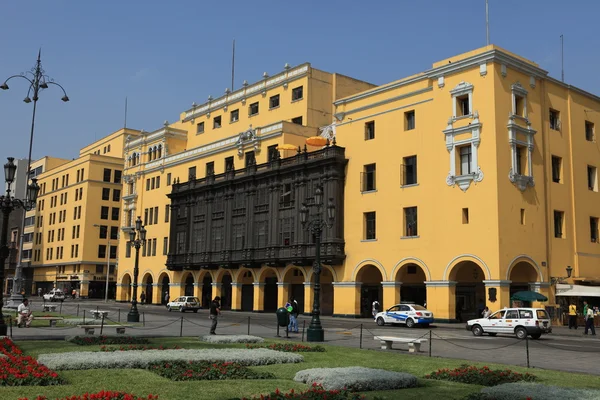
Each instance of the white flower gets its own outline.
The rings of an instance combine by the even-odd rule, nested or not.
[[[392,390],[417,386],[417,378],[411,374],[395,372],[385,370],[360,367],[347,367],[345,368],[318,368],[303,370],[296,373],[294,380],[312,385],[314,383],[321,385],[327,390],[340,390],[345,388],[352,391]]]
[[[74,352],[43,354],[39,355],[38,362],[54,370],[78,370],[102,368],[144,368],[153,362],[184,361],[198,361],[235,362],[246,366],[302,362],[305,359],[301,355],[276,351],[268,349],[173,349],[171,350],[135,350],[124,352]]]
[[[223,344],[230,343],[260,343],[264,342],[264,339],[260,337],[249,335],[206,335],[199,338],[202,341],[210,343],[219,343]]]

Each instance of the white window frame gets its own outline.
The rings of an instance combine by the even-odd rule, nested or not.
[[[470,83],[462,81],[451,90],[449,91],[452,96],[453,116],[454,119],[468,118],[472,118],[474,113],[473,106],[473,90],[474,86]],[[467,115],[457,116],[457,98],[468,94],[469,108],[469,114]]]
[[[524,191],[528,186],[533,187],[535,183],[533,175],[533,164],[532,160],[534,147],[534,136],[536,131],[531,128],[531,124],[529,120],[525,119],[527,126],[523,127],[516,122],[515,115],[511,114],[507,125],[509,137],[509,144],[511,148],[511,168],[509,172],[509,179],[520,191]],[[517,158],[517,146],[521,146],[527,149],[527,170],[525,174],[516,174],[518,161]],[[526,137],[526,141],[518,140],[516,135],[520,133]]]
[[[450,169],[446,180],[447,186],[453,186],[458,185],[461,190],[466,191],[472,182],[482,182],[484,175],[478,163],[478,149],[480,142],[480,133],[482,125],[479,120],[479,116],[476,111],[471,114],[473,121],[468,125],[456,128],[453,127],[453,122],[457,119],[453,117],[449,119],[447,128],[443,131],[446,138],[446,147],[450,156]],[[456,166],[457,148],[466,145],[471,145],[471,169],[472,173],[464,175],[457,175]],[[456,141],[455,137],[467,133],[471,134],[470,138]],[[453,100],[455,105],[456,101],[453,94]]]
[[[522,86],[519,81],[511,86],[512,100],[512,114],[517,117],[525,119],[529,118],[528,117],[527,102],[527,96],[528,92]],[[517,96],[523,98],[523,116],[517,114],[516,105],[516,100]]]

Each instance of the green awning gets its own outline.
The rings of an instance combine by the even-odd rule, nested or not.
[[[543,302],[548,301],[547,297],[539,293],[532,291],[521,291],[517,292],[511,296],[511,300],[524,301],[529,302],[538,301]]]

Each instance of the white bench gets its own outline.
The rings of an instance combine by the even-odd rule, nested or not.
[[[43,311],[46,312],[55,312],[57,308],[57,305],[48,304],[44,304],[43,307]]]
[[[83,328],[85,330],[85,334],[88,335],[94,335],[95,331],[95,329],[100,329],[101,327],[104,331],[105,330],[110,328],[115,329],[117,334],[125,334],[125,331],[126,327],[130,327],[133,325],[80,325],[76,326],[79,328]]]
[[[34,320],[44,320],[49,321],[49,326],[51,327],[55,327],[57,321],[61,321],[65,318],[61,317],[42,316],[38,317],[34,316],[33,319]]]
[[[392,349],[392,343],[408,343],[409,352],[413,353],[416,352],[420,352],[421,344],[427,342],[427,339],[403,338],[387,336],[374,336],[374,340],[379,340],[381,344],[381,349],[387,350]]]
[[[101,319],[102,317],[106,318],[108,315],[109,311],[95,310],[90,310],[90,312],[93,315],[94,319]]]

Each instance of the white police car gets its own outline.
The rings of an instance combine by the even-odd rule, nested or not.
[[[189,296],[182,296],[175,299],[167,304],[167,311],[175,310],[179,310],[180,312],[184,312],[190,310],[196,314],[201,307],[200,301],[197,297]]]
[[[434,321],[433,313],[428,310],[424,307],[416,304],[403,303],[392,306],[388,310],[380,312],[375,316],[376,325],[383,326],[386,324],[406,324],[407,327],[411,328],[418,324],[425,326],[427,326]]]

